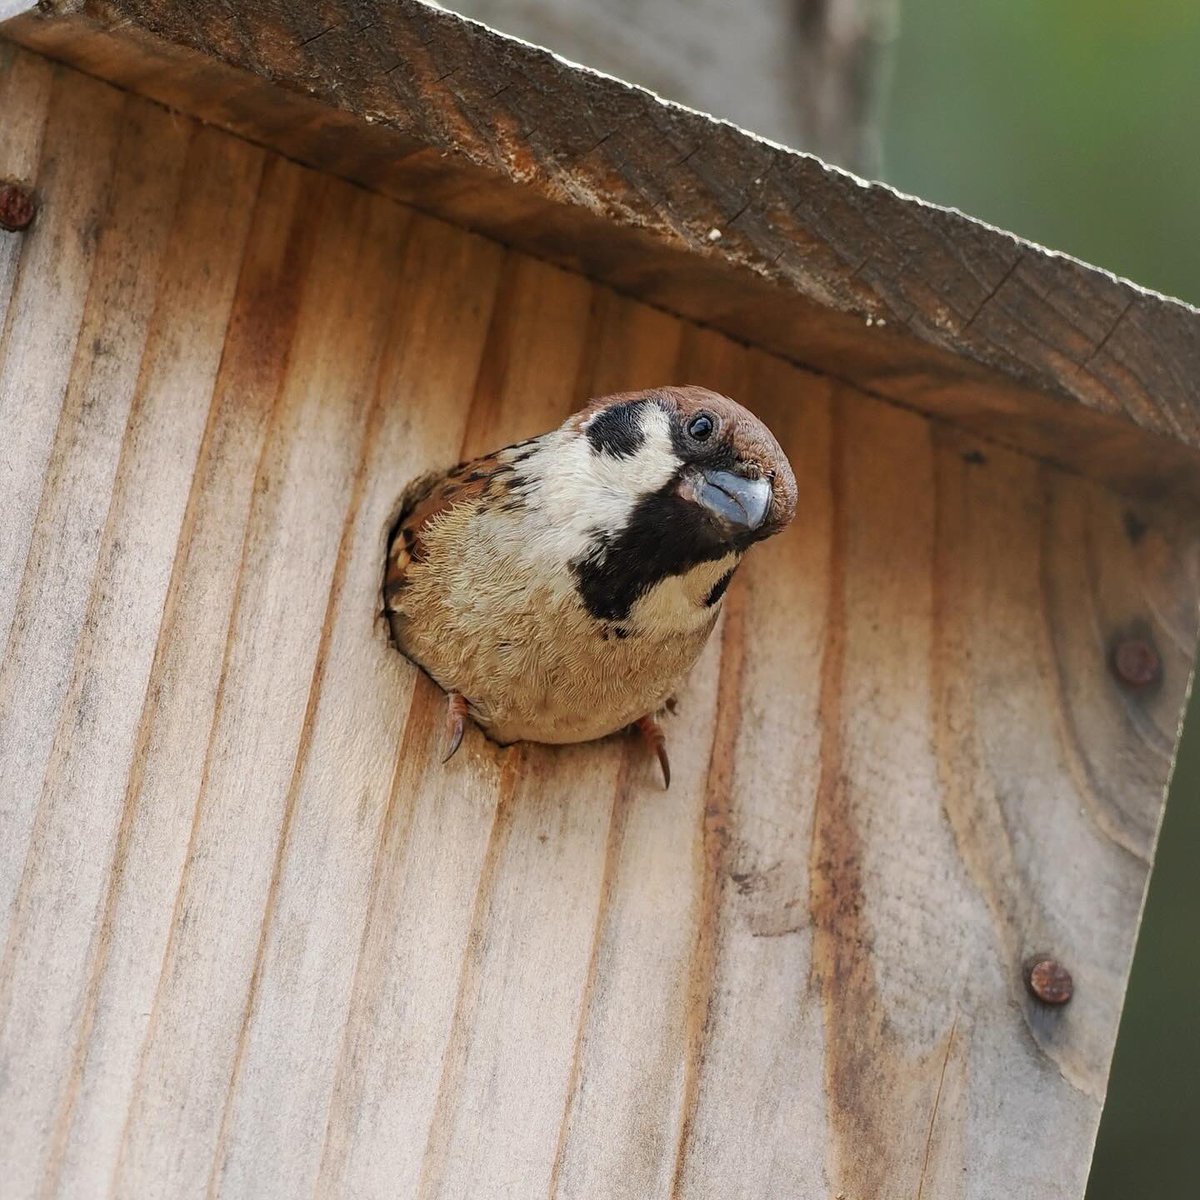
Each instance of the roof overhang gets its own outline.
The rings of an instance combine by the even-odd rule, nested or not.
[[[1200,499],[1200,311],[961,215],[854,176],[418,0],[278,0],[241,4],[220,0],[48,0],[39,5],[0,2],[1,36],[312,165],[544,258],[899,404],[924,412],[1140,496]]]

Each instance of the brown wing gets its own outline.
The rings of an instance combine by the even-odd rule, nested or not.
[[[432,520],[454,506],[484,498],[503,506],[515,503],[524,488],[516,467],[529,443],[523,443],[458,465],[449,471],[427,475],[409,485],[400,502],[398,515],[389,534],[383,593],[385,615],[396,612],[410,566],[424,560],[425,552],[422,534]]]

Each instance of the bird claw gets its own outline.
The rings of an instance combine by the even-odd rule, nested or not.
[[[459,749],[463,739],[468,706],[466,699],[459,693],[453,692],[448,694],[448,702],[446,722],[446,749],[442,760],[443,764],[449,761]]]
[[[671,780],[671,770],[667,751],[665,734],[661,726],[654,716],[646,715],[638,720],[635,725],[642,738],[655,752],[663,774],[665,788],[669,789]]]

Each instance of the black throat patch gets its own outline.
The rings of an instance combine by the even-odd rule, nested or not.
[[[590,615],[601,621],[625,621],[635,603],[664,578],[681,575],[700,563],[714,561],[743,548],[724,539],[693,505],[676,496],[671,487],[642,499],[636,506],[623,530],[615,535],[596,530],[590,551],[571,564],[577,589]],[[728,575],[713,588],[705,602],[715,606],[728,582]]]

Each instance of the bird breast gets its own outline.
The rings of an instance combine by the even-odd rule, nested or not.
[[[464,694],[478,723],[497,741],[577,742],[607,735],[660,708],[701,652],[718,614],[723,583],[738,560],[733,554],[659,581],[618,621],[593,617],[581,600],[560,525],[531,509],[504,511],[464,502],[439,515],[424,532],[424,560],[410,566],[392,624],[400,648],[447,690]]]

